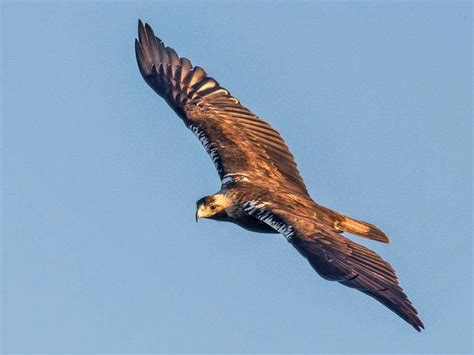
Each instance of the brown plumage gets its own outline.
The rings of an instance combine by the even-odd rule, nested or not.
[[[369,223],[352,218],[317,204],[312,200],[300,175],[293,157],[285,143],[277,131],[245,107],[201,68],[193,65],[188,59],[180,57],[155,36],[150,26],[140,21],[138,26],[139,38],[135,42],[135,51],[140,72],[147,83],[167,102],[202,143],[215,165],[222,184],[220,192],[197,201],[196,218],[206,218],[232,222],[252,231],[281,233],[309,262],[314,269],[324,278],[359,290],[373,297],[396,313],[419,331],[424,327],[415,310],[400,286],[393,268],[376,253],[344,237],[341,233],[346,232],[388,244],[389,239],[380,229]]]

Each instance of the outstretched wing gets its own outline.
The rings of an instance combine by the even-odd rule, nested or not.
[[[140,71],[145,80],[175,111],[183,120],[188,128],[198,137],[213,161],[223,184],[240,179],[261,183],[279,185],[304,195],[308,194],[293,157],[280,135],[269,124],[262,120],[245,107],[215,80],[207,75],[203,69],[192,65],[188,59],[179,57],[173,49],[164,46],[163,42],[155,36],[150,26],[139,21],[138,29],[139,38],[135,43],[136,56]]]
[[[266,223],[285,236],[288,240],[309,262],[312,267],[324,278],[331,281],[337,281],[346,286],[357,289],[374,298],[386,306],[419,331],[424,327],[422,322],[419,318],[415,309],[400,286],[395,272],[389,263],[384,260],[372,250],[351,241],[340,234],[333,228],[307,217],[310,213],[306,213],[301,206],[293,209],[282,200],[278,203],[260,203],[256,201],[247,202],[244,206],[246,212],[256,218]]]

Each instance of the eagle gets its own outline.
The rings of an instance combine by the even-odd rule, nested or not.
[[[195,134],[209,155],[217,170],[221,183],[221,188],[217,193],[198,199],[195,219],[204,218],[234,223],[250,231],[262,233],[280,233],[305,258],[319,275],[328,281],[335,281],[369,295],[390,309],[420,332],[424,327],[416,310],[400,286],[394,270],[389,263],[373,251],[347,238],[343,233],[348,233],[384,243],[390,243],[387,235],[375,225],[355,219],[320,205],[312,199],[298,170],[294,159],[280,134],[265,121],[252,112],[199,66],[193,66],[188,58],[182,57],[156,37],[151,27],[138,21],[138,37],[135,41],[135,53],[140,72],[147,84],[166,101],[182,120],[188,129]]]

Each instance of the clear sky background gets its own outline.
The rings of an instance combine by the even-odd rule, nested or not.
[[[471,82],[472,8],[470,2],[320,3],[235,2],[117,3],[104,1],[83,3],[2,3],[2,256],[2,348],[4,352],[84,353],[147,352],[384,352],[471,352],[472,323],[472,257]],[[379,252],[396,268],[402,285],[417,308],[427,329],[420,334],[377,302],[359,292],[322,280],[282,236],[254,234],[229,224],[210,221],[194,222],[195,200],[220,189],[217,174],[203,148],[172,111],[143,81],[136,66],[133,47],[138,17],[150,23],[166,44],[204,68],[247,106],[281,132],[295,156],[312,196],[321,204],[377,224],[389,234],[393,243],[385,245],[353,238]]]

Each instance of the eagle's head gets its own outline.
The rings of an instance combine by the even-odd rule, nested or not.
[[[225,209],[231,205],[231,202],[229,198],[222,194],[217,194],[215,195],[206,196],[200,199],[196,203],[196,222],[200,218],[207,218],[219,220],[223,220],[227,218],[227,213],[226,215]]]

